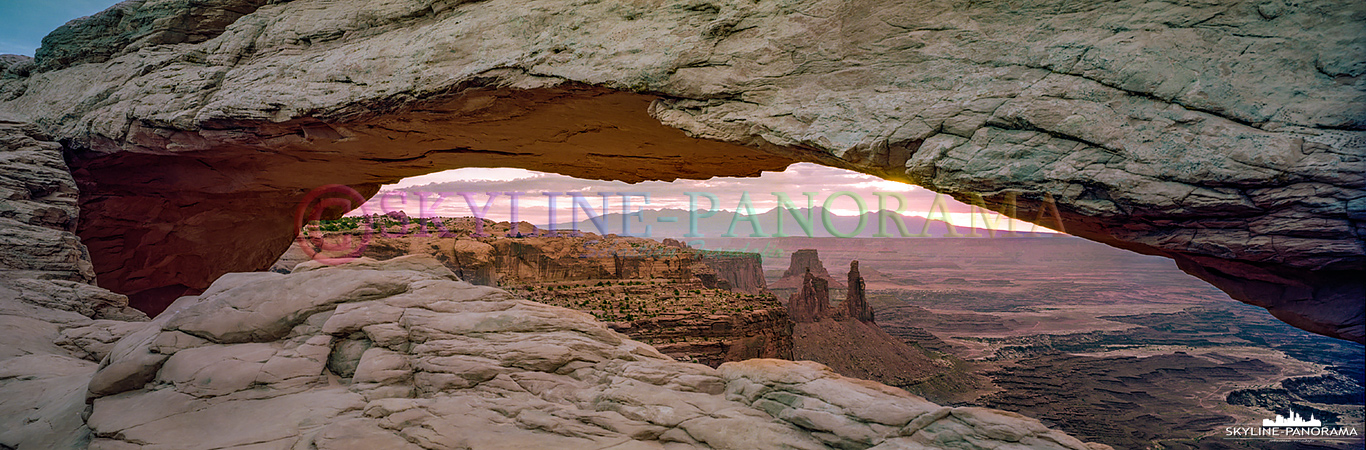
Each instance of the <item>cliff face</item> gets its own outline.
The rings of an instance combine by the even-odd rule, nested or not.
[[[826,280],[815,276],[807,271],[803,276],[803,281],[801,290],[790,297],[788,301],[788,309],[793,321],[799,323],[815,322],[830,316],[829,289]]]
[[[1299,327],[1360,342],[1366,338],[1366,316],[1362,313],[1366,171],[1366,61],[1359,50],[1366,4],[1352,0],[1307,3],[1211,2],[1155,9],[1145,0],[1081,3],[815,1],[682,3],[456,2],[417,0],[375,6],[369,1],[302,2],[133,0],[60,29],[46,40],[35,61],[8,62],[0,79],[0,113],[37,125],[68,146],[70,166],[82,188],[80,229],[102,284],[135,297],[168,289],[202,289],[224,272],[267,268],[293,238],[292,208],[319,185],[347,185],[366,198],[381,184],[445,168],[507,166],[626,181],[755,174],[810,160],[920,185],[1001,212],[1119,247],[1173,258],[1185,270]]]
[[[511,238],[505,236],[511,225],[486,221],[484,230],[488,236],[474,238],[472,225],[464,223],[469,218],[447,219],[452,236],[442,237],[433,231],[421,231],[413,225],[403,227],[389,222],[383,230],[338,232],[334,236],[350,236],[366,242],[363,254],[371,258],[386,259],[409,254],[429,254],[439,259],[464,279],[477,284],[496,286],[515,286],[529,284],[592,280],[660,279],[684,282],[700,281],[710,288],[755,295],[767,293],[760,256],[756,254],[700,251],[682,246],[667,246],[648,239],[625,237],[604,237],[591,234],[580,236],[527,236]]]
[[[784,308],[774,307],[728,314],[708,314],[704,315],[676,314],[610,324],[613,330],[650,344],[664,354],[714,367],[726,362],[743,361],[756,358],[793,360],[793,323]]]
[[[95,274],[86,247],[75,234],[78,220],[77,188],[63,160],[60,144],[51,141],[34,126],[0,120],[0,296],[28,305],[71,312],[85,319],[71,319],[87,326],[90,319],[145,318],[143,314],[129,307],[127,297],[94,286]],[[24,308],[11,308],[3,311],[23,317]],[[44,335],[55,330],[27,330]],[[21,339],[33,339],[33,336],[16,336]],[[25,334],[17,329],[10,334]]]
[[[790,254],[790,260],[789,267],[784,273],[783,278],[794,277],[802,277],[805,273],[810,273],[814,276],[825,279],[831,278],[830,275],[819,258],[818,251],[814,249],[800,249]]]
[[[78,222],[77,189],[64,161],[60,145],[41,133],[37,126],[0,120],[0,192],[0,222],[6,226],[0,227],[0,263],[6,275],[61,280],[91,284],[95,279],[95,273],[86,250],[75,234]]]
[[[759,254],[706,252],[688,248],[680,243],[662,244],[647,239],[596,235],[544,237],[531,235],[530,229],[520,237],[507,237],[512,224],[482,221],[482,230],[489,235],[477,238],[470,218],[446,219],[442,224],[454,236],[421,235],[415,224],[392,221],[379,222],[362,254],[384,260],[407,255],[429,255],[462,278],[475,284],[506,287],[517,294],[546,303],[588,312],[634,339],[656,346],[667,355],[716,367],[721,363],[756,358],[792,358],[792,322],[780,302],[764,289]],[[333,233],[342,237],[365,233],[360,229]],[[370,222],[357,223],[363,228]]]
[[[77,217],[76,184],[67,170],[59,146],[34,127],[0,120],[0,330],[0,436],[0,447],[16,449],[83,449],[92,436],[81,415],[86,411],[85,388],[100,362],[121,337],[146,326],[147,316],[129,307],[127,297],[92,285],[94,275],[86,249],[74,233]]]
[[[720,279],[726,282],[726,289],[749,294],[760,294],[768,291],[767,283],[763,275],[762,259],[760,255],[752,253],[726,253],[706,252],[701,254],[700,261],[707,266]],[[703,271],[695,271],[694,276],[701,276]]]
[[[801,290],[804,283],[804,279],[807,273],[824,281],[828,287],[838,289],[847,288],[844,284],[831,276],[821,261],[817,249],[799,249],[791,254],[789,266],[779,280],[773,283],[771,287],[776,290]]]
[[[508,287],[509,291],[533,300],[586,312],[603,321],[615,330],[656,347],[662,352],[678,359],[703,363],[714,367],[724,362],[758,358],[790,359],[792,355],[792,323],[784,307],[770,294],[752,295],[707,287],[701,281],[683,282],[663,280],[633,281],[588,280],[579,282],[531,283]]]

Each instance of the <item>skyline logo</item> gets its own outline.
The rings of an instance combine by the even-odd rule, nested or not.
[[[1277,414],[1274,419],[1263,419],[1262,424],[1263,427],[1319,427],[1323,426],[1322,421],[1315,418],[1311,415],[1308,421],[1296,413],[1292,409],[1288,418]]]
[[[1361,436],[1356,426],[1346,426],[1339,424],[1335,426],[1326,425],[1312,414],[1306,419],[1291,409],[1287,417],[1278,414],[1272,419],[1263,419],[1260,426],[1232,426],[1224,428],[1224,438],[1236,440],[1312,440],[1359,441]]]

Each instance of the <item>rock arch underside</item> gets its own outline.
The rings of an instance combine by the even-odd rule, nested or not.
[[[1125,249],[1173,258],[1182,269],[1302,329],[1363,343],[1366,208],[1366,3],[1348,0],[1303,2],[991,1],[487,1],[395,0],[387,1],[130,0],[92,17],[70,22],[46,38],[35,59],[0,59],[0,118],[34,124],[61,144],[80,191],[79,236],[89,249],[100,286],[140,299],[199,292],[224,273],[264,269],[292,242],[294,208],[309,190],[325,184],[347,184],[368,195],[401,178],[459,167],[518,167],[586,178],[630,181],[753,175],[805,160],[919,185],[1028,220],[1051,198],[1069,233]]]

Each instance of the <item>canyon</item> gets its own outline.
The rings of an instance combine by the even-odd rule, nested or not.
[[[894,385],[943,404],[998,408],[1033,417],[1076,436],[1120,448],[1229,449],[1353,449],[1361,446],[1360,438],[1305,442],[1229,440],[1224,427],[1256,425],[1263,419],[1295,412],[1315,415],[1336,426],[1366,430],[1366,351],[1358,344],[1306,333],[1181,272],[1170,260],[1139,255],[1066,236],[990,237],[900,239],[750,238],[708,240],[708,244],[726,248],[763,247],[784,253],[813,248],[832,269],[857,260],[881,334],[853,321],[838,322],[850,330],[846,338],[811,332],[800,322],[794,330],[794,357],[819,361],[844,374]],[[765,271],[771,281],[783,276],[790,264],[785,260],[765,260]],[[869,351],[899,348],[897,344],[917,351]]]
[[[363,1],[326,2],[133,0],[54,30],[34,58],[10,57],[0,63],[0,117],[36,125],[60,143],[81,191],[79,229],[101,285],[141,302],[162,302],[205,289],[222,273],[266,269],[296,234],[290,212],[318,186],[349,185],[362,201],[386,182],[455,167],[521,167],[583,177],[629,181],[755,174],[805,160],[919,185],[1098,242],[1174,259],[1182,269],[1300,328],[1356,342],[1366,339],[1363,305],[1364,107],[1361,2],[1155,4],[1132,0],[1104,4],[1047,2],[1024,6],[994,2],[681,2],[650,6],[622,3],[394,1],[377,8]]]
[[[1366,3],[1348,0],[1191,2],[793,1],[394,1],[130,0],[52,31],[34,57],[0,55],[0,383],[0,449],[510,448],[1003,448],[1104,450],[1107,443],[1217,449],[1209,427],[1288,408],[1307,408],[1360,424],[1360,351],[1366,332],[1366,141]],[[460,239],[422,243],[446,260],[389,241],[385,261],[345,254],[288,264],[280,259],[310,219],[336,219],[400,179],[459,167],[514,167],[625,182],[754,175],[798,162],[818,163],[911,184],[1112,247],[1160,258],[1221,291],[1171,278],[1096,292],[1098,273],[1029,281],[1030,269],[1067,257],[951,242],[978,257],[965,262],[921,255],[922,268],[820,250],[835,268],[857,259],[844,283],[818,265],[766,281],[749,255],[720,255],[715,265],[678,256],[568,258],[559,245]],[[798,317],[789,333],[763,286],[797,279]],[[677,317],[622,300],[680,298],[716,314]],[[858,375],[954,398],[940,405],[896,387],[846,376]],[[831,364],[763,358],[789,352]],[[1000,274],[947,273],[978,263]],[[1182,301],[1141,297],[1141,290],[1175,293]],[[1176,418],[1145,414],[1145,407],[1189,413]],[[846,301],[831,306],[829,288],[843,285]],[[677,357],[617,331],[641,335]],[[844,243],[842,252],[883,243]]]
[[[475,284],[500,287],[520,297],[552,305],[583,311],[608,324],[611,328],[679,360],[702,363],[714,367],[724,362],[758,358],[792,359],[792,321],[783,305],[766,288],[759,254],[695,250],[677,241],[659,242],[645,238],[538,230],[529,223],[498,223],[466,217],[413,220],[373,215],[327,223],[328,230],[298,244],[273,265],[273,272],[289,273],[294,265],[312,259],[303,249],[319,241],[365,242],[357,255],[383,260],[409,255],[425,255],[435,258],[461,278]]]
[[[501,289],[464,282],[441,261],[424,254],[379,261],[361,257],[344,264],[304,261],[286,273],[260,272],[225,274],[199,295],[180,297],[152,319],[128,306],[128,298],[77,279],[88,273],[89,257],[71,231],[76,191],[55,144],[31,126],[0,123],[2,184],[17,206],[0,217],[6,233],[53,245],[5,245],[0,278],[0,400],[0,446],[13,449],[229,449],[633,448],[654,449],[989,448],[1019,444],[1041,449],[1104,450],[1111,447],[1081,441],[1018,414],[984,408],[940,406],[886,385],[843,377],[817,363],[759,359],[710,366],[676,361],[647,345],[624,337],[588,314],[522,299]]]

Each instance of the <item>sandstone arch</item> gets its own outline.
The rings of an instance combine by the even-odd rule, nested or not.
[[[82,239],[91,248],[101,285],[132,294],[173,295],[186,288],[202,288],[222,272],[263,268],[290,241],[289,210],[311,187],[341,182],[372,193],[380,183],[449,167],[500,165],[624,181],[749,174],[809,160],[921,185],[1001,210],[1012,192],[1022,200],[1016,216],[1030,218],[1041,199],[1054,197],[1071,233],[1131,250],[1173,257],[1183,269],[1303,329],[1361,342],[1366,338],[1362,305],[1366,192],[1366,61],[1359,50],[1366,36],[1358,21],[1366,5],[1346,0],[1293,4],[1241,2],[1155,6],[1147,2],[792,1],[585,2],[424,0],[309,2],[133,0],[52,33],[35,61],[7,59],[0,68],[0,115],[37,124],[62,140],[82,192]],[[610,173],[593,168],[594,161],[609,161]]]

